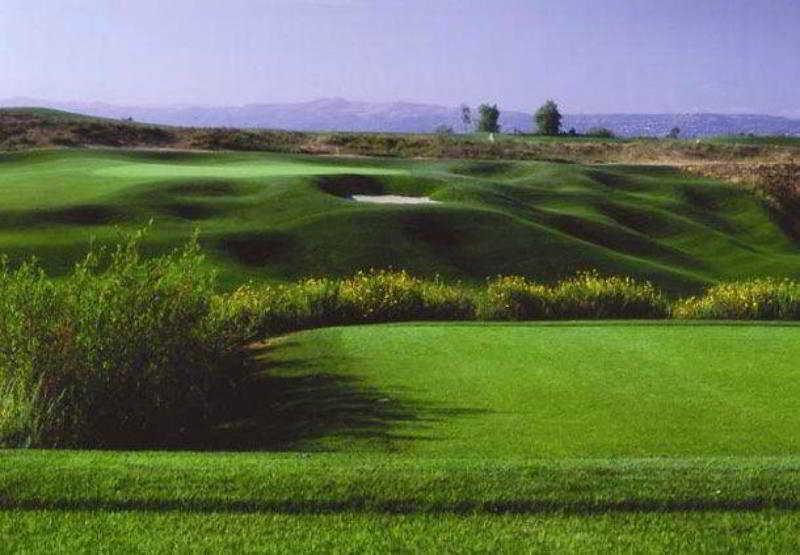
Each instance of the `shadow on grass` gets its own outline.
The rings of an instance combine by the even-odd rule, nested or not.
[[[132,216],[125,210],[119,207],[99,205],[77,205],[61,208],[22,210],[8,210],[0,211],[0,229],[9,230],[39,226],[67,225],[74,226],[102,226],[129,222]]]
[[[785,203],[781,206],[775,206],[765,203],[765,208],[771,221],[778,226],[781,231],[787,238],[796,243],[800,243],[800,217],[797,216],[800,214],[800,201],[792,203]]]
[[[334,435],[340,440],[367,440],[391,451],[396,441],[435,439],[417,434],[412,438],[396,432],[394,427],[403,422],[432,422],[445,418],[481,414],[481,410],[413,405],[395,398],[355,377],[327,371],[335,361],[319,356],[310,361],[295,359],[274,359],[275,350],[292,348],[289,342],[278,347],[257,349],[245,362],[229,395],[220,401],[214,425],[187,439],[179,447],[201,450],[256,451],[322,450],[312,442]]]
[[[291,235],[273,231],[265,232],[246,232],[230,234],[219,241],[219,249],[221,253],[231,255],[239,262],[249,267],[259,267],[286,261],[297,248],[296,241]]]
[[[587,516],[594,515],[636,513],[749,512],[775,510],[800,511],[800,500],[791,498],[772,499],[756,497],[736,499],[721,499],[693,498],[679,499],[559,500],[522,499],[518,500],[483,500],[419,501],[412,499],[399,499],[379,500],[360,497],[340,500],[244,500],[200,499],[162,500],[63,499],[53,500],[0,498],[0,511],[40,511],[45,510],[70,512],[101,511],[110,512],[127,511],[160,513],[171,512],[206,514],[253,514],[266,513],[289,514],[329,514],[357,512],[398,515],[425,514],[450,514],[465,515],[488,514],[553,514]]]

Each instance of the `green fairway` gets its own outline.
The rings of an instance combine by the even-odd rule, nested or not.
[[[307,444],[301,436],[296,439],[306,448],[340,449],[339,441],[349,450],[406,452],[421,456],[494,458],[770,456],[800,454],[800,416],[793,408],[800,397],[800,370],[794,362],[800,357],[800,327],[767,325],[591,324],[552,323],[527,325],[431,324],[351,327],[310,331],[279,340],[263,356],[286,379],[307,380],[323,371],[341,380],[343,405],[354,402],[353,384],[386,398],[386,417],[394,421],[388,434],[331,434]],[[325,383],[318,403],[336,408],[336,383]],[[298,429],[314,428],[299,421]]]
[[[673,294],[691,292],[716,281],[761,275],[798,277],[800,250],[763,202],[747,191],[661,167],[560,164],[543,162],[422,161],[295,156],[255,153],[214,153],[163,151],[56,150],[0,155],[0,251],[17,261],[36,255],[53,274],[62,274],[84,254],[91,236],[101,243],[117,240],[119,229],[134,229],[155,222],[146,245],[150,252],[162,252],[182,243],[197,229],[227,287],[247,281],[283,281],[307,276],[346,275],[365,268],[399,267],[418,274],[477,282],[498,274],[521,274],[548,282],[586,269],[650,279]],[[351,194],[427,195],[439,203],[427,205],[380,205],[352,202]]]
[[[363,175],[389,175],[403,173],[399,171],[387,168],[316,164],[307,162],[249,160],[250,161],[215,164],[189,163],[185,164],[153,163],[141,163],[114,165],[96,170],[95,174],[104,177],[129,179],[216,178],[240,179],[282,176],[325,175],[336,175],[352,173]]]
[[[800,544],[795,532],[800,523],[800,447],[798,414],[800,327],[789,325],[563,323],[555,324],[411,324],[335,328],[300,333],[273,340],[255,353],[260,365],[248,390],[258,402],[218,429],[213,445],[260,451],[247,453],[0,451],[0,540],[12,550],[336,550],[348,552],[398,550],[500,551],[649,550],[796,550]]]

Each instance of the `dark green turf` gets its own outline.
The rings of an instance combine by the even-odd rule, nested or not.
[[[501,273],[517,273],[549,281],[586,269],[651,279],[674,294],[692,291],[715,281],[760,275],[799,276],[800,260],[797,244],[787,236],[759,199],[742,190],[659,167],[589,166],[535,162],[434,162],[345,158],[319,158],[247,153],[219,153],[65,150],[0,155],[0,250],[17,261],[36,254],[53,274],[63,272],[84,253],[91,235],[103,242],[117,238],[116,228],[133,229],[155,221],[148,245],[154,253],[178,245],[197,228],[226,284],[232,285],[249,279],[279,281],[311,275],[340,275],[371,267],[402,267],[419,274],[476,281]],[[443,203],[432,206],[380,206],[355,203],[345,197],[357,193],[427,194]]]

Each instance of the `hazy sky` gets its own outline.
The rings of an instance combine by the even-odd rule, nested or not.
[[[223,105],[263,102],[300,101],[332,96],[379,101],[408,100],[453,105],[491,100],[505,108],[530,110],[549,97],[556,98],[567,112],[661,112],[690,111],[753,112],[800,116],[800,0],[0,0],[0,98],[23,96],[49,99],[159,104],[184,103]]]

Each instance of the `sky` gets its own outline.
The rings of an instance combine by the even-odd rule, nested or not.
[[[213,106],[302,101],[331,97],[370,101],[409,101],[451,105],[496,102],[504,109],[531,111],[548,98],[555,98],[567,113],[707,112],[772,114],[800,117],[800,0],[0,0],[0,98],[27,97],[59,101],[97,101],[132,105],[196,104]]]

